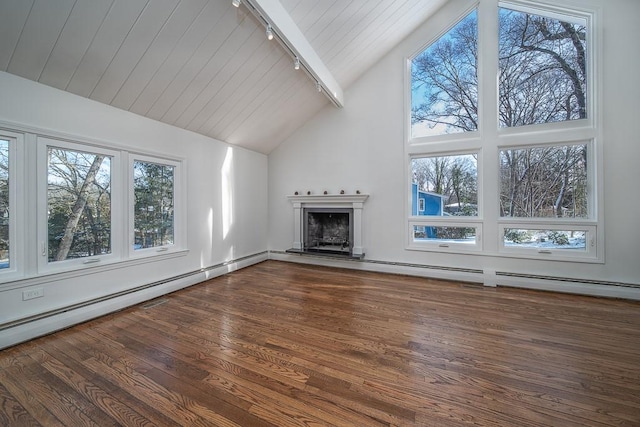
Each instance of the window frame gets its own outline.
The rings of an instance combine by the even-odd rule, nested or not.
[[[8,140],[9,171],[8,175],[9,183],[9,268],[0,270],[0,281],[5,281],[14,280],[24,275],[25,265],[24,255],[25,251],[25,221],[18,221],[25,218],[25,197],[24,184],[26,168],[24,154],[24,134],[18,133],[0,128],[0,139]]]
[[[476,253],[483,250],[482,237],[483,211],[482,161],[482,150],[478,148],[472,148],[462,151],[435,151],[427,154],[420,152],[409,156],[407,177],[409,196],[406,209],[409,214],[407,223],[408,227],[408,232],[406,248],[410,250],[420,250],[463,253],[467,252]],[[453,157],[467,155],[476,155],[477,185],[477,216],[448,216],[412,215],[412,162],[416,159],[430,157]],[[434,226],[472,228],[476,228],[476,240],[474,244],[468,243],[447,242],[435,240],[414,241],[413,226]]]
[[[128,174],[126,167],[129,151],[125,145],[42,128],[0,121],[0,136],[15,143],[10,145],[10,203],[11,261],[10,268],[0,270],[0,290],[40,284],[53,278],[63,280],[91,273],[104,272],[119,268],[124,265],[143,265],[150,262],[184,256],[188,253],[186,217],[187,205],[186,159],[142,149],[136,156],[143,156],[163,162],[174,161],[180,164],[181,171],[176,177],[175,194],[176,224],[174,229],[176,245],[171,250],[134,257],[130,256],[128,250]],[[48,223],[47,219],[48,191],[48,149],[51,146],[74,151],[103,154],[111,157],[111,253],[48,263]],[[100,259],[85,263],[89,259]]]
[[[406,114],[407,123],[405,129],[406,138],[409,144],[417,144],[441,141],[473,139],[479,138],[482,128],[481,112],[482,109],[479,101],[481,97],[481,87],[480,72],[478,76],[477,97],[476,101],[478,104],[478,125],[476,129],[465,131],[418,136],[413,137],[413,130],[411,121],[412,117],[412,106],[413,102],[412,85],[412,62],[419,56],[451,31],[472,13],[475,12],[477,23],[477,34],[478,40],[480,39],[479,16],[479,8],[477,2],[456,16],[451,23],[438,32],[425,44],[410,56],[407,60],[406,72],[409,77],[406,79],[408,88],[405,95],[405,108],[408,114]],[[477,51],[479,57],[481,45],[478,41]]]
[[[590,221],[529,221],[525,222],[511,221],[501,221],[499,224],[499,252],[505,256],[521,256],[529,258],[544,259],[552,259],[556,261],[597,260],[597,223]],[[583,250],[567,248],[554,248],[544,249],[533,247],[526,247],[506,246],[504,243],[504,229],[513,228],[532,230],[558,230],[567,231],[571,230],[580,231],[584,231],[587,233],[585,249]]]
[[[122,259],[122,251],[119,242],[123,226],[116,218],[122,218],[123,202],[122,185],[121,152],[116,149],[111,149],[91,144],[38,135],[37,140],[37,174],[38,178],[37,187],[37,225],[38,273],[43,274],[90,268],[119,261]],[[48,261],[48,151],[51,146],[65,150],[105,155],[110,157],[111,216],[110,220],[111,224],[111,253],[53,262]]]
[[[447,20],[441,20],[428,30],[430,35],[426,43],[406,57],[405,76],[405,162],[405,190],[409,200],[405,206],[406,249],[440,252],[467,253],[468,249],[451,246],[445,249],[432,245],[417,245],[412,242],[413,225],[425,223],[417,221],[411,210],[411,162],[413,158],[436,156],[453,152],[478,152],[478,220],[485,235],[479,239],[480,255],[595,263],[604,263],[603,174],[602,112],[598,101],[602,98],[601,70],[602,31],[599,20],[601,8],[568,4],[564,7],[554,3],[524,0],[478,0],[464,10],[445,9]],[[509,127],[500,127],[498,119],[498,16],[500,7],[541,15],[574,23],[578,22],[587,26],[586,54],[587,58],[586,71],[587,117],[583,119]],[[413,138],[411,126],[412,75],[411,70],[412,60],[449,31],[473,10],[477,9],[478,29],[478,130],[473,132],[426,136]],[[506,148],[517,149],[535,146],[554,145],[559,146],[578,143],[589,143],[588,163],[589,217],[581,219],[535,218],[502,218],[499,212],[499,153]],[[505,247],[503,240],[504,228],[510,228],[517,224],[530,228],[588,228],[591,244],[585,252],[571,254],[554,251],[550,254],[519,248]],[[456,217],[453,226],[465,226]],[[433,216],[428,222],[438,225]]]
[[[586,42],[586,53],[587,57],[586,72],[587,80],[586,85],[587,117],[583,119],[575,119],[545,123],[529,124],[511,127],[501,126],[497,121],[498,133],[511,134],[517,134],[535,130],[547,130],[551,131],[564,129],[593,128],[597,111],[595,104],[595,93],[596,81],[598,74],[594,73],[596,58],[596,42],[594,21],[596,12],[592,10],[583,10],[576,6],[564,7],[549,3],[539,2],[533,2],[529,0],[496,0],[496,17],[498,16],[500,7],[518,12],[542,16],[575,24],[583,24],[587,29]],[[499,106],[496,102],[496,113]],[[496,87],[497,94],[500,87]],[[495,48],[499,50],[499,45]]]
[[[409,240],[407,245],[407,249],[412,250],[419,250],[460,253],[477,253],[483,250],[482,237],[483,221],[474,217],[465,217],[465,220],[450,220],[451,217],[446,217],[426,216],[424,220],[412,218],[408,222],[408,228]],[[466,243],[437,239],[428,239],[417,241],[414,237],[414,227],[431,227],[429,226],[464,228],[475,228],[476,232],[475,243]]]
[[[129,152],[127,158],[127,198],[128,202],[127,213],[127,226],[125,243],[126,247],[125,252],[130,259],[138,259],[152,257],[182,251],[186,246],[186,240],[184,220],[186,212],[186,189],[184,185],[184,166],[185,160],[181,159],[154,155]],[[173,231],[174,235],[174,240],[173,244],[157,246],[149,248],[135,249],[135,221],[134,166],[135,161],[151,163],[174,167],[174,181],[173,185],[174,205]]]
[[[410,194],[409,207],[409,212],[412,213],[411,205],[412,199],[411,189],[413,176],[412,166],[412,162],[417,159],[439,157],[476,156],[476,170],[477,174],[476,178],[477,182],[477,192],[476,196],[477,202],[477,215],[473,216],[459,216],[464,220],[482,218],[482,190],[481,171],[482,167],[481,162],[481,148],[472,148],[462,151],[447,151],[441,152],[439,151],[425,154],[420,152],[409,155],[408,169],[409,183]],[[415,216],[410,214],[410,218],[438,218],[438,216]],[[453,218],[459,218],[448,216],[449,220],[453,220]]]
[[[592,190],[586,195],[587,203],[587,217],[563,217],[565,218],[549,217],[499,216],[499,223],[512,220],[519,222],[554,222],[558,221],[563,222],[588,223],[593,222],[596,217],[596,200],[595,195]],[[591,164],[594,160],[593,152],[593,141],[579,140],[575,141],[563,141],[556,143],[537,144],[533,145],[529,144],[524,144],[504,146],[498,147],[498,170],[500,170],[500,156],[503,151],[512,150],[540,149],[558,147],[579,146],[584,144],[587,148],[587,164]],[[587,190],[594,188],[595,173],[592,168],[587,167],[586,174],[586,181]],[[498,199],[500,202],[500,185],[502,184],[499,179],[497,188],[498,194]]]
[[[603,205],[600,201],[603,186],[602,177],[598,172],[602,167],[602,154],[597,151],[601,144],[597,144],[595,137],[588,139],[574,139],[579,135],[593,135],[596,130],[586,129],[586,132],[557,132],[553,133],[545,132],[544,136],[529,133],[520,135],[518,139],[510,138],[502,138],[504,144],[498,145],[497,158],[499,158],[501,151],[507,149],[522,149],[587,144],[587,163],[591,165],[587,170],[587,188],[589,192],[587,196],[588,216],[584,218],[526,217],[508,217],[498,216],[497,220],[498,230],[498,251],[501,255],[522,257],[533,259],[546,259],[604,263],[603,245],[604,235],[604,228],[602,218]],[[505,246],[503,240],[504,228],[541,229],[583,229],[589,233],[587,248],[583,251],[563,249],[544,251],[540,251],[535,248],[521,248]],[[497,201],[500,197],[499,179],[496,187]],[[545,144],[531,144],[534,140],[538,142],[545,139]]]

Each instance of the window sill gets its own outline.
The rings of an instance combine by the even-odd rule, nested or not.
[[[185,256],[189,253],[189,249],[182,249],[169,252],[164,252],[150,256],[113,260],[105,263],[87,264],[80,265],[69,269],[43,272],[43,273],[21,276],[23,277],[0,278],[0,292],[18,288],[26,287],[50,282],[54,280],[59,281],[90,274],[95,274],[130,267],[177,258]]]
[[[506,251],[502,251],[496,252],[483,250],[475,246],[467,248],[461,245],[452,246],[446,248],[440,247],[436,244],[426,245],[420,245],[410,244],[405,247],[405,250],[438,253],[454,254],[464,256],[481,256],[486,257],[543,261],[589,264],[604,264],[604,259],[598,257],[585,254],[575,254],[569,255],[561,253],[562,249],[556,250],[549,253],[539,253],[536,251],[527,251],[523,250],[519,253]]]

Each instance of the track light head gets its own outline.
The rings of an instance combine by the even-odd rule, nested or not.
[[[295,70],[299,70],[300,68],[300,61],[298,57],[295,57],[294,62],[294,68]]]
[[[232,5],[237,8],[240,6],[241,2],[241,0],[232,0]]]
[[[267,27],[266,32],[266,36],[268,40],[272,40],[273,38],[274,37],[272,28],[270,24]]]

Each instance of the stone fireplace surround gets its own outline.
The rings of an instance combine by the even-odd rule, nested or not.
[[[353,237],[351,256],[355,258],[364,258],[364,250],[362,242],[362,213],[364,203],[369,196],[364,194],[346,195],[341,194],[339,195],[301,195],[287,196],[293,207],[294,231],[294,238],[292,252],[304,252],[304,241],[303,243],[305,229],[304,224],[304,209],[322,209],[326,211],[345,209],[353,209],[352,221]]]

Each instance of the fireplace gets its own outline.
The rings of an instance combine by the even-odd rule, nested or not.
[[[294,234],[293,248],[288,252],[342,256],[360,258],[364,257],[364,248],[362,244],[362,215],[364,202],[370,196],[362,194],[350,195],[341,194],[339,195],[297,195],[288,197],[293,206]]]
[[[302,245],[305,252],[311,252],[333,254],[352,255],[353,232],[352,225],[353,209],[343,208],[305,208],[303,211],[303,224],[304,228]]]

